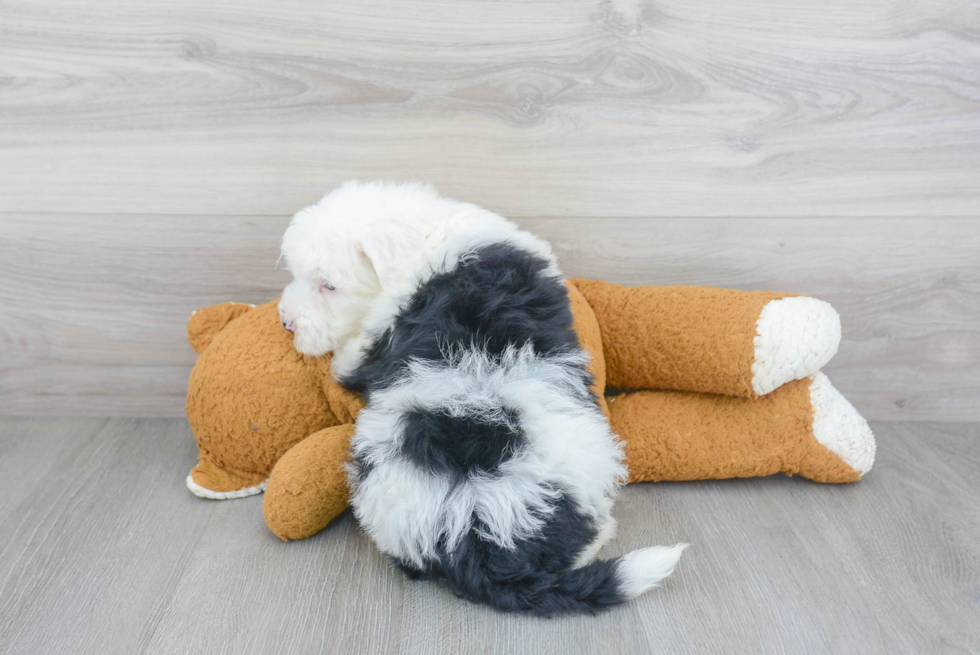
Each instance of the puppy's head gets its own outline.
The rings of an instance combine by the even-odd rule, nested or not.
[[[294,216],[282,239],[281,254],[294,279],[285,289],[279,304],[279,313],[284,327],[294,334],[293,345],[302,354],[318,356],[338,349],[361,332],[365,319],[376,301],[385,289],[404,282],[419,265],[426,228],[425,223],[417,213],[419,196],[438,197],[430,187],[395,187],[376,184],[348,183],[327,196],[316,205],[306,208]]]

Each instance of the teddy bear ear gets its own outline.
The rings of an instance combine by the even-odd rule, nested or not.
[[[254,308],[253,304],[228,302],[199,309],[192,312],[187,324],[187,339],[197,353],[203,352],[211,342],[215,335],[219,332],[231,321]]]

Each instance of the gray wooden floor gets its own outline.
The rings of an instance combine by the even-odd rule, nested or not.
[[[674,576],[660,589],[600,616],[545,620],[502,614],[458,599],[437,584],[411,581],[385,563],[347,514],[317,536],[302,542],[282,543],[263,524],[260,497],[224,502],[198,500],[185,489],[183,480],[197,453],[184,419],[0,418],[0,651],[14,653],[304,653],[521,653],[729,652],[806,653],[980,653],[980,427],[976,424],[875,423],[880,459],[865,481],[849,486],[823,486],[794,478],[635,485],[625,489],[617,508],[622,534],[606,555],[650,544],[692,543]]]

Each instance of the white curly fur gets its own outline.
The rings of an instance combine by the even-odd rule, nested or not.
[[[444,353],[440,362],[413,362],[396,382],[372,390],[358,420],[352,447],[355,460],[364,463],[363,475],[351,475],[351,501],[357,518],[382,551],[420,568],[442,548],[450,551],[471,531],[507,551],[539,533],[559,494],[568,494],[585,522],[598,532],[594,542],[575,555],[576,566],[586,566],[616,530],[611,514],[613,499],[626,476],[621,445],[590,396],[583,372],[587,354],[536,354],[531,346],[515,345],[493,359],[477,346]],[[546,263],[541,279],[560,281],[561,274],[549,245],[496,214],[472,205],[442,198],[429,186],[349,183],[297,214],[283,237],[282,254],[294,277],[278,305],[283,323],[294,332],[294,346],[308,356],[331,352],[334,377],[343,378],[358,368],[368,347],[391,325],[421,284],[437,273],[450,272],[480,246],[507,243]],[[403,453],[404,417],[418,409],[439,410],[458,417],[476,417],[492,423],[519,419],[523,446],[500,463],[493,475],[471,474],[460,480],[419,468]],[[642,550],[618,563],[615,572],[624,599],[642,592],[670,573],[683,548]]]

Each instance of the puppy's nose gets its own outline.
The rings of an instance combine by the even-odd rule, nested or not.
[[[291,333],[295,333],[295,321],[291,320],[283,319],[282,324],[285,329]]]

